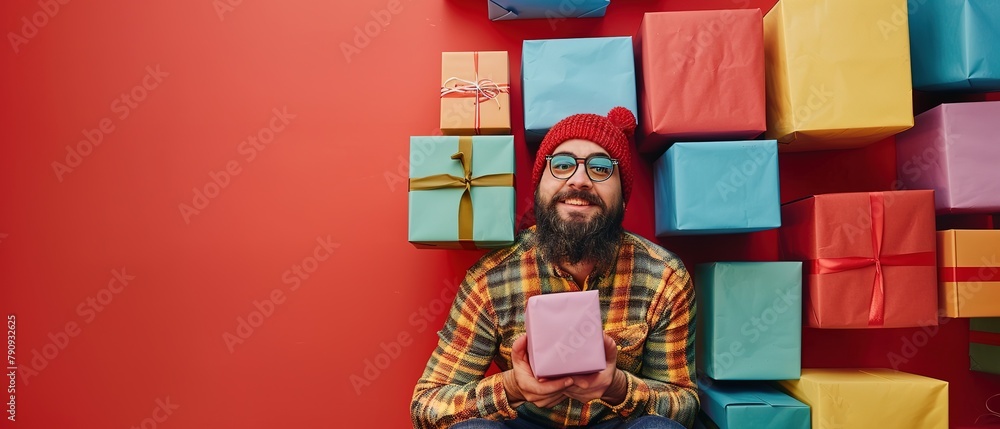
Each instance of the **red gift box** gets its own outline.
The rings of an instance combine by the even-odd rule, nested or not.
[[[779,233],[782,259],[803,261],[805,316],[806,326],[822,328],[885,328],[937,325],[938,291],[937,286],[935,219],[933,191],[926,190],[885,192],[822,194],[785,204],[782,208],[782,226]]]
[[[642,138],[638,147],[645,152],[659,151],[674,141],[735,140],[752,139],[766,130],[763,25],[760,9],[742,9],[645,13],[635,40],[637,60],[639,66],[639,86]]]

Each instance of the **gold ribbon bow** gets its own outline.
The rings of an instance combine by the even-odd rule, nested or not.
[[[473,145],[471,136],[459,136],[459,150],[450,158],[460,161],[463,167],[464,177],[458,177],[448,174],[441,174],[409,179],[409,191],[426,190],[464,188],[459,206],[458,218],[459,244],[465,249],[476,249],[473,239],[474,224],[471,191],[472,186],[485,187],[514,187],[514,175],[510,173],[502,173],[483,175],[472,178],[472,153]]]

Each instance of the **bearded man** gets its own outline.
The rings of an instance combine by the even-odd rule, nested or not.
[[[443,328],[438,332],[439,342],[414,390],[410,414],[415,428],[483,429],[569,427],[640,429],[691,427],[699,406],[694,373],[694,291],[688,271],[676,256],[650,241],[624,230],[622,223],[633,182],[631,138],[637,123],[634,114],[622,107],[614,107],[607,116],[580,114],[567,117],[551,128],[540,145],[533,168],[536,225],[521,231],[513,245],[488,253],[468,270]],[[601,372],[548,379],[534,377],[527,357],[524,318],[528,298],[535,295],[586,290],[598,290],[603,325],[606,366]],[[486,375],[493,361],[501,371]]]

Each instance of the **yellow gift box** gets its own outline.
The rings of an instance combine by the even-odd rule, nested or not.
[[[1000,252],[1000,230],[946,230],[937,232],[939,279],[939,301],[945,315],[953,318],[996,317],[1000,316]]]
[[[948,382],[889,369],[827,369],[803,368],[800,379],[780,381],[778,385],[790,395],[811,407],[812,429],[867,429],[871,428],[888,429],[948,429]]]
[[[909,38],[906,0],[780,0],[764,17],[767,118],[766,138],[778,140],[781,151],[799,151],[841,149],[865,146],[912,127],[913,123]]]

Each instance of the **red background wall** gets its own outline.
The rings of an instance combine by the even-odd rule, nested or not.
[[[431,350],[457,281],[482,252],[416,250],[406,242],[406,164],[409,136],[435,133],[438,121],[436,95],[441,51],[509,50],[514,130],[522,129],[519,71],[522,39],[634,35],[645,11],[750,7],[771,8],[774,0],[615,0],[604,19],[562,21],[552,28],[546,20],[496,23],[486,20],[486,0],[415,1],[409,0],[318,1],[206,0],[42,3],[20,0],[3,3],[0,29],[25,39],[0,49],[2,60],[0,134],[0,311],[16,316],[17,424],[25,428],[147,426],[183,428],[236,427],[408,427],[409,397]],[[967,320],[956,319],[933,330],[804,331],[804,366],[889,366],[892,352],[908,359],[899,369],[951,381],[952,423],[968,423],[984,412],[984,399],[1000,391],[1000,378],[967,371]],[[782,200],[823,192],[886,190],[895,178],[892,140],[865,149],[781,156]],[[756,234],[659,240],[691,265],[710,260],[774,260],[777,256],[774,231]],[[643,161],[625,227],[651,238],[653,230],[649,158]],[[519,216],[530,211],[529,149],[516,131]],[[79,159],[68,153],[87,133],[101,143]],[[270,138],[272,124],[274,140],[251,153],[248,135]],[[958,224],[986,224],[987,218],[946,220]],[[114,280],[113,269],[132,277],[125,286]],[[287,111],[286,123],[273,121],[274,109]],[[35,17],[38,27],[24,24],[46,8],[55,13]],[[147,78],[148,68],[161,70],[160,79]],[[183,216],[181,203],[199,210]],[[345,45],[353,43],[357,51],[345,56]],[[54,171],[54,161],[73,171]],[[366,27],[375,37],[358,37]],[[123,93],[139,98],[127,104]]]

